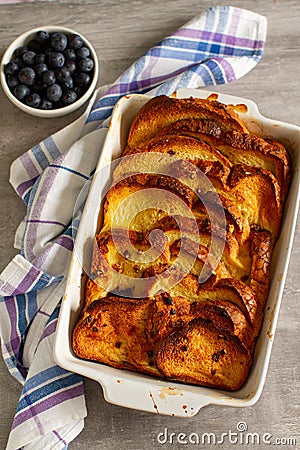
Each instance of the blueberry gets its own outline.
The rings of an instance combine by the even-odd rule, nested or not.
[[[26,46],[22,46],[18,47],[15,51],[15,54],[18,59],[18,57],[22,58],[23,54],[27,52],[28,51],[28,47]]]
[[[45,54],[47,57],[53,53],[54,53],[53,49],[50,47],[48,48],[46,48],[44,54],[45,52]]]
[[[34,108],[38,108],[40,105],[41,101],[41,97],[36,93],[31,93],[33,94],[29,94],[25,99],[25,101],[26,105],[27,105]]]
[[[34,51],[36,53],[40,53],[42,50],[42,48],[40,44],[37,40],[33,39],[35,40],[31,40],[27,45],[27,46],[30,51]]]
[[[75,61],[76,59],[76,54],[75,50],[70,48],[66,48],[63,52],[63,54],[66,60],[70,60]]]
[[[16,86],[14,90],[14,94],[17,99],[22,100],[27,96],[30,94],[30,88],[26,85],[20,84]]]
[[[62,91],[61,87],[57,84],[53,84],[47,88],[47,98],[51,101],[55,102],[59,101],[62,95]]]
[[[20,70],[18,77],[21,84],[32,85],[34,84],[35,80],[35,71],[30,67],[25,67]]]
[[[48,55],[48,62],[50,67],[54,68],[59,67],[63,67],[65,60],[65,59],[62,53],[58,52],[53,52]]]
[[[30,50],[27,51],[27,52],[23,54],[23,62],[27,65],[33,65],[35,63],[35,59],[36,53]]]
[[[55,73],[52,71],[47,71],[49,72],[45,72],[42,77],[43,83],[47,84],[48,86],[53,85],[56,81]]]
[[[14,75],[18,72],[19,68],[16,62],[14,61],[9,61],[4,67],[4,73],[7,75]]]
[[[32,91],[38,93],[38,94],[42,94],[47,91],[46,90],[48,86],[48,85],[41,80],[38,80],[32,87]]]
[[[62,88],[62,89],[66,90],[67,89],[71,89],[73,86],[73,80],[69,72],[64,66],[56,71],[56,75],[57,81]]]
[[[7,81],[8,86],[12,89],[13,89],[19,84],[19,80],[17,76],[15,75],[7,75],[6,81]]]
[[[39,53],[41,54],[37,54],[35,58],[35,62],[36,64],[45,63],[46,59],[46,55],[43,53]]]
[[[48,71],[48,68],[46,64],[44,63],[40,63],[36,65],[35,68],[36,73],[38,76],[42,76],[43,74],[44,73]]]
[[[85,87],[89,85],[90,83],[90,77],[87,73],[79,72],[75,77],[75,86]]]
[[[60,80],[65,79],[63,78],[68,77],[70,76],[70,72],[68,70],[65,66],[62,67],[55,70],[57,71],[55,71],[57,79]]]
[[[50,36],[48,32],[43,30],[41,30],[37,32],[36,36],[36,40],[40,43],[44,44],[46,42],[44,41],[49,41],[50,37]]]
[[[83,43],[83,39],[78,35],[76,34],[72,34],[70,35],[69,36],[69,47],[73,49],[78,49],[82,47],[84,42]]]
[[[77,98],[78,98],[82,97],[85,92],[86,92],[86,88],[82,86],[75,86],[74,88],[75,94],[76,92]]]
[[[64,67],[68,70],[70,74],[73,74],[74,73],[76,69],[76,65],[75,61],[71,60],[67,60],[65,63]]]
[[[67,90],[72,89],[74,84],[73,79],[70,75],[69,77],[65,77],[64,79],[59,82],[61,83],[59,83],[62,88],[62,89]]]
[[[50,100],[46,99],[42,99],[40,106],[40,109],[47,110],[53,109],[53,104]]]
[[[66,35],[62,33],[56,32],[57,33],[53,33],[51,37],[51,47],[56,51],[61,52],[66,49],[67,45],[67,39]]]
[[[82,58],[86,58],[90,56],[90,50],[86,47],[82,47],[76,51],[76,55],[78,59]]]
[[[93,67],[94,67],[94,63],[92,59],[90,58],[83,58],[79,60],[78,65],[78,69],[82,72],[88,72],[92,71]]]
[[[62,102],[64,105],[68,105],[74,103],[77,99],[77,95],[75,91],[71,89],[69,90],[67,90],[62,96]]]
[[[22,58],[20,57],[18,57],[14,59],[14,63],[16,63],[18,67],[18,71],[19,70],[24,67],[25,67],[25,65]]]

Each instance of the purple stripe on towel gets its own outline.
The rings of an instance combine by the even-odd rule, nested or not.
[[[33,186],[38,177],[37,175],[36,177],[35,177],[24,182],[19,185],[16,189],[17,192],[20,197],[23,197],[26,192]]]
[[[74,244],[73,239],[72,239],[68,236],[62,236],[58,238],[56,242],[57,245],[60,245],[70,251],[74,250],[73,249]]]
[[[47,337],[54,333],[55,333],[57,324],[57,320],[56,320],[54,321],[53,321],[48,325],[47,326],[44,330],[42,336],[40,340],[40,342]]]
[[[21,155],[19,159],[27,173],[30,177],[31,179],[35,178],[40,175],[41,171],[38,170],[33,163],[28,153],[29,152],[27,152],[22,155]]]
[[[241,10],[238,8],[237,7],[234,11],[234,13],[231,17],[231,23],[229,27],[231,34],[232,35],[236,35],[237,33],[238,26],[240,22]]]
[[[226,75],[226,82],[228,82],[228,83],[236,80],[236,76],[231,64],[229,62],[222,58],[214,58],[218,63],[221,67],[222,66]]]
[[[64,228],[66,227],[66,225],[60,222],[56,221],[41,220],[37,219],[29,219],[25,221],[28,223],[33,223],[44,224],[53,225],[57,225]]]
[[[52,431],[53,433],[59,441],[60,442],[61,442],[65,445],[69,444],[68,443],[68,442],[64,440],[62,436],[55,430]]]
[[[134,92],[138,87],[145,88],[150,86],[154,86],[161,83],[170,78],[176,77],[176,76],[181,74],[181,73],[186,71],[189,67],[193,67],[199,63],[194,63],[187,67],[182,67],[172,72],[167,73],[161,76],[151,77],[141,80],[137,81],[133,81],[130,83],[121,83],[116,86],[112,86],[106,93],[106,97],[113,94],[125,93]]]
[[[11,297],[6,297],[5,305],[8,312],[11,323],[12,324],[11,329],[9,341],[9,344],[6,345],[6,348],[9,354],[13,353],[14,357],[18,359],[19,350],[21,339],[18,333],[17,326],[18,321],[17,317],[17,313],[16,304],[14,297],[10,296]]]
[[[228,44],[232,45],[236,47],[255,48],[264,48],[264,41],[253,40],[248,38],[240,38],[236,36],[227,34],[218,33],[202,30],[197,30],[188,28],[184,28],[179,30],[174,34],[178,36],[190,38],[197,40],[202,40],[206,42],[212,41],[215,42],[224,42]]]
[[[28,291],[29,287],[35,282],[40,273],[40,271],[35,267],[33,265],[27,274],[22,280],[21,282],[11,295],[16,295],[21,294],[27,291]]]
[[[47,169],[47,175],[40,184],[37,199],[32,207],[30,216],[30,220],[40,220],[41,214],[44,208],[48,195],[50,189],[54,183],[55,180],[58,173],[58,168]],[[27,229],[27,236],[25,236],[23,245],[26,258],[30,260],[34,260],[36,256],[33,251],[36,241],[37,237],[37,233],[38,227],[34,226]]]
[[[33,406],[24,411],[24,410],[17,414],[13,422],[12,429],[27,421],[52,408],[68,400],[70,400],[80,396],[84,394],[83,386],[80,382],[80,385],[61,391],[49,397],[44,400],[41,400]]]
[[[1,289],[4,293],[5,291],[6,296],[10,296],[14,290],[16,286],[11,284],[7,281],[4,282],[3,281],[1,285]],[[0,302],[4,301],[6,300],[0,298]]]

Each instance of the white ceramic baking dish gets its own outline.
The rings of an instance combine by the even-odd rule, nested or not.
[[[292,245],[296,223],[299,201],[300,133],[300,127],[265,118],[260,114],[255,103],[247,99],[218,94],[218,99],[225,104],[242,105],[247,106],[238,108],[239,112],[251,131],[266,137],[273,137],[284,143],[290,151],[293,159],[293,177],[286,205],[282,226],[282,232],[276,246],[273,257],[272,280],[262,328],[255,350],[253,365],[246,383],[241,390],[231,393],[219,390],[157,379],[142,374],[117,369],[94,362],[82,360],[73,353],[71,343],[71,335],[83,303],[83,292],[86,275],[81,267],[88,263],[91,252],[91,247],[97,228],[100,209],[99,199],[110,179],[110,171],[102,170],[111,160],[119,157],[125,144],[130,125],[138,110],[149,100],[149,96],[135,95],[123,97],[115,107],[94,178],[85,205],[76,241],[66,286],[66,290],[62,303],[57,327],[54,354],[57,363],[64,368],[95,380],[101,384],[105,398],[108,402],[130,408],[169,415],[188,417],[195,415],[204,405],[215,404],[240,407],[253,405],[259,398],[262,391],[268,367]],[[191,96],[205,98],[212,94],[212,91],[181,89],[175,94],[178,98]]]

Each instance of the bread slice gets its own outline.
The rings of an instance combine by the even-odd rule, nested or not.
[[[172,214],[184,216],[192,217],[191,208],[196,196],[193,190],[176,178],[159,175],[145,174],[137,174],[126,177],[117,182],[109,191],[106,196],[104,204],[104,220],[103,229],[121,227],[131,229],[138,231],[144,231],[161,217],[161,211],[168,211]],[[152,219],[151,213],[155,214]],[[145,212],[145,217],[142,213]]]
[[[185,161],[177,161],[170,165],[168,174],[175,177],[180,173],[180,181],[187,184],[191,190],[195,193],[192,208],[193,212],[196,218],[198,209],[203,212],[203,202],[207,207],[219,201],[227,211],[231,206],[232,215],[239,223],[240,230],[244,235],[244,239],[249,236],[251,226],[256,225],[271,232],[275,239],[277,239],[281,223],[282,205],[281,189],[279,183],[272,173],[264,169],[241,164],[235,165],[231,168],[230,173],[225,184],[221,172],[220,177],[210,172],[205,173],[210,182],[200,177],[196,176],[191,178],[191,170],[190,168],[193,164],[186,166]],[[212,200],[208,199],[212,194]]]
[[[219,263],[213,270],[214,278],[212,289],[220,299],[227,295],[231,297],[231,293],[225,292],[219,292],[220,288],[230,289],[236,293],[241,299],[234,302],[241,308],[241,302],[246,303],[247,314],[255,330],[255,335],[258,335],[262,322],[264,309],[267,299],[270,282],[270,274],[272,247],[270,232],[258,230],[257,231],[251,230],[249,239],[245,245],[237,247],[235,254],[228,246],[228,239],[222,256]],[[191,279],[186,286],[188,278],[183,278],[178,285],[173,287],[171,292],[190,298],[206,295],[207,291],[206,284],[202,285],[199,275],[199,270],[194,266],[190,271],[190,275],[198,277],[198,286],[194,284]],[[202,241],[204,244],[204,248],[209,248],[209,244],[205,242],[202,235]],[[154,292],[154,285],[150,293]],[[241,309],[245,314],[245,308]],[[210,258],[207,254],[206,258]],[[210,295],[214,296],[214,292]]]
[[[276,240],[280,229],[282,209],[281,190],[276,178],[268,171],[259,168],[242,165],[233,166],[226,186],[215,178],[211,176],[211,183],[204,180],[199,190],[198,179],[190,179],[190,166],[186,172],[185,166],[181,163],[181,179],[171,176],[164,176],[149,174],[143,174],[131,175],[121,180],[114,185],[107,194],[104,209],[104,228],[117,226],[133,228],[133,218],[138,212],[150,210],[152,204],[161,205],[156,210],[158,215],[160,210],[170,210],[172,214],[184,216],[193,213],[197,218],[197,210],[203,211],[203,203],[211,193],[216,200],[216,192],[221,200],[226,199],[224,203],[230,202],[237,211],[236,216],[240,221],[241,230],[244,234],[244,239],[248,237],[250,232],[250,227],[254,224],[271,232]],[[140,223],[144,227],[146,223],[151,227],[153,222],[146,221],[144,216],[139,215]],[[169,173],[173,176],[172,164],[169,169]],[[175,196],[179,198],[173,206]],[[138,191],[142,191],[139,196],[135,195]],[[129,214],[127,220],[124,211]],[[177,171],[178,160],[175,165]],[[122,204],[122,209],[117,205]],[[156,214],[154,220],[158,219]]]
[[[153,376],[163,376],[160,372],[151,362],[151,356],[153,352],[153,345],[148,342],[145,332],[146,324],[151,304],[151,299],[137,299],[118,297],[109,295],[105,298],[93,301],[81,317],[73,332],[72,343],[75,354],[81,358],[100,362],[118,368],[132,370],[137,370]]]
[[[171,264],[170,249],[163,237],[159,236],[157,240],[153,240],[150,244],[148,236],[132,231],[129,234],[127,229],[118,228],[107,231],[103,231],[97,235],[94,247],[92,263],[91,269],[92,279],[98,286],[96,290],[101,296],[101,290],[105,289],[107,293],[112,292],[122,295],[140,297],[144,297],[148,289],[147,281],[139,282],[139,280],[147,269],[151,268],[154,274],[160,273],[168,268]]]
[[[158,342],[164,339],[170,332],[197,317],[206,318],[217,324],[219,328],[227,330],[238,337],[242,344],[249,348],[253,345],[254,339],[254,334],[252,326],[243,313],[234,303],[220,298],[213,298],[208,295],[205,297],[199,297],[193,300],[179,295],[172,295],[169,293],[163,293],[154,297],[151,311],[149,312],[148,329],[152,339]]]
[[[263,311],[267,300],[271,278],[271,259],[273,246],[271,240],[272,240],[270,232],[257,230],[259,231],[252,230],[251,235],[251,245],[252,261],[249,285],[256,294],[259,304],[260,310]]]
[[[168,294],[173,297],[180,296],[185,298],[192,302],[204,301],[208,299],[212,301],[217,301],[224,300],[229,304],[236,306],[241,311],[245,318],[251,325],[255,337],[258,336],[261,326],[263,318],[263,311],[252,288],[245,284],[244,282],[230,278],[224,278],[217,280],[213,277],[204,283],[199,283],[198,277],[188,274],[178,283],[171,288]]]
[[[148,141],[132,149],[128,145],[124,150],[124,154],[119,165],[114,172],[114,177],[120,178],[120,174],[129,173],[133,168],[138,171],[147,172],[150,170],[153,173],[165,173],[167,167],[178,159],[187,161],[191,161],[197,166],[205,161],[215,162],[219,162],[221,166],[229,170],[231,166],[230,161],[215,148],[193,136],[181,135],[180,134],[172,135],[163,134],[154,137]],[[156,155],[156,153],[166,155],[165,159],[160,155]],[[127,157],[132,154],[131,158]],[[143,156],[139,155],[142,152]]]
[[[222,130],[236,130],[242,132],[248,132],[247,128],[234,110],[234,109],[215,100],[205,100],[197,98],[187,98],[181,99],[164,96],[159,96],[152,99],[144,105],[138,113],[131,126],[128,138],[128,143],[129,147],[134,148],[150,139],[164,127],[181,119],[188,119],[195,118],[208,119],[215,123],[215,127],[219,127]]]
[[[167,336],[161,344],[157,352],[157,367],[163,373],[166,378],[178,380],[186,383],[199,384],[232,391],[238,389],[244,384],[250,369],[252,361],[250,352],[243,346],[238,338],[228,331],[220,328],[210,320],[199,317],[184,325],[179,329]]]
[[[271,172],[277,179],[282,189],[283,198],[285,198],[290,181],[291,175],[291,158],[286,148],[279,142],[273,139],[266,139],[251,133],[243,133],[235,130],[225,131],[220,130],[217,134],[215,129],[207,129],[205,120],[192,118],[188,120],[179,120],[161,129],[156,139],[158,139],[163,136],[173,136],[184,135],[194,137],[201,142],[206,143],[223,155],[230,161],[232,165],[241,164],[262,168]]]
[[[250,364],[251,356],[242,342],[252,345],[251,330],[238,309],[221,301],[219,303],[210,301],[190,303],[183,298],[163,296],[152,298],[134,299],[110,296],[93,302],[82,315],[73,333],[73,350],[77,356],[111,365],[117,368],[133,369],[150,375],[170,377],[170,367],[175,361],[170,359],[166,354],[177,335],[189,330],[201,328],[205,333],[202,338],[201,346],[197,348],[193,338],[186,347],[182,346],[176,349],[176,363],[177,371],[185,370],[186,363],[185,358],[193,359],[198,358],[198,373],[187,381],[202,383],[206,372],[209,362],[199,357],[204,349],[207,353],[208,347],[211,361],[210,368],[221,388],[236,389],[243,381],[245,368],[236,371],[236,361],[230,361],[233,365],[234,379],[232,373],[228,376],[228,367],[231,354],[227,355],[227,351],[231,351],[232,343],[236,346],[235,354],[240,352],[246,364]]]

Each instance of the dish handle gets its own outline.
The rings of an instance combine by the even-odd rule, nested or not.
[[[136,379],[127,378],[128,376],[124,378],[114,378],[98,380],[103,390],[105,400],[110,403],[129,408],[165,415],[180,417],[191,417],[198,413],[201,408],[211,403],[211,396],[199,392],[195,395],[192,389],[188,389],[179,384],[155,380],[155,382],[148,383],[141,379]]]

